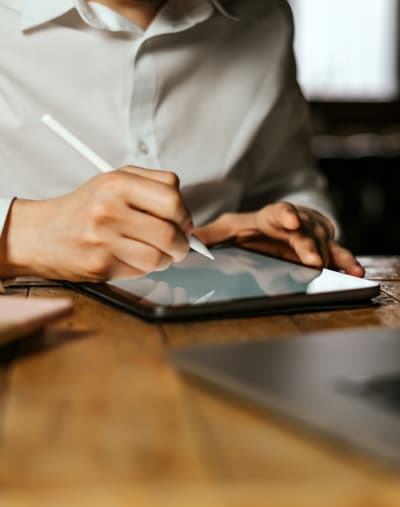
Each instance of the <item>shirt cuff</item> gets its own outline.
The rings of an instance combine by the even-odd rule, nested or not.
[[[2,233],[3,229],[12,203],[15,198],[11,197],[12,198],[0,198],[0,236]],[[6,292],[6,287],[14,282],[15,278],[4,278],[0,280],[0,294]]]
[[[2,232],[7,218],[10,207],[15,197],[12,197],[8,198],[0,198],[0,236]]]

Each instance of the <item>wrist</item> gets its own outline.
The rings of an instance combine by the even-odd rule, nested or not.
[[[36,273],[32,263],[35,240],[37,234],[34,217],[35,215],[34,211],[38,202],[24,199],[15,199],[11,205],[8,214],[0,239],[0,276],[5,277],[26,275]]]

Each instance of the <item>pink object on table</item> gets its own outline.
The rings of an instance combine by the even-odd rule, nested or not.
[[[69,299],[57,298],[30,298],[10,296],[0,296],[0,346],[14,339],[39,329],[50,322],[69,313],[72,309],[72,303]]]

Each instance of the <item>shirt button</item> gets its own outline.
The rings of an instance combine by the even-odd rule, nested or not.
[[[141,153],[145,155],[147,155],[149,152],[149,148],[147,144],[143,141],[139,141],[138,144],[138,148]]]

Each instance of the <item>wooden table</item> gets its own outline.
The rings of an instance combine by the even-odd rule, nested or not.
[[[277,507],[400,506],[400,471],[390,470],[346,448],[338,448],[278,418],[230,401],[188,382],[170,367],[166,358],[167,349],[194,344],[261,340],[319,330],[351,327],[400,326],[400,258],[362,258],[368,277],[382,280],[383,290],[379,307],[364,309],[211,322],[158,325],[150,324],[61,287],[15,287],[12,292],[29,297],[69,295],[75,302],[75,314],[39,334],[2,352],[0,378],[1,399],[0,410],[0,506],[81,507],[125,506],[146,507],[239,507],[266,506]]]

